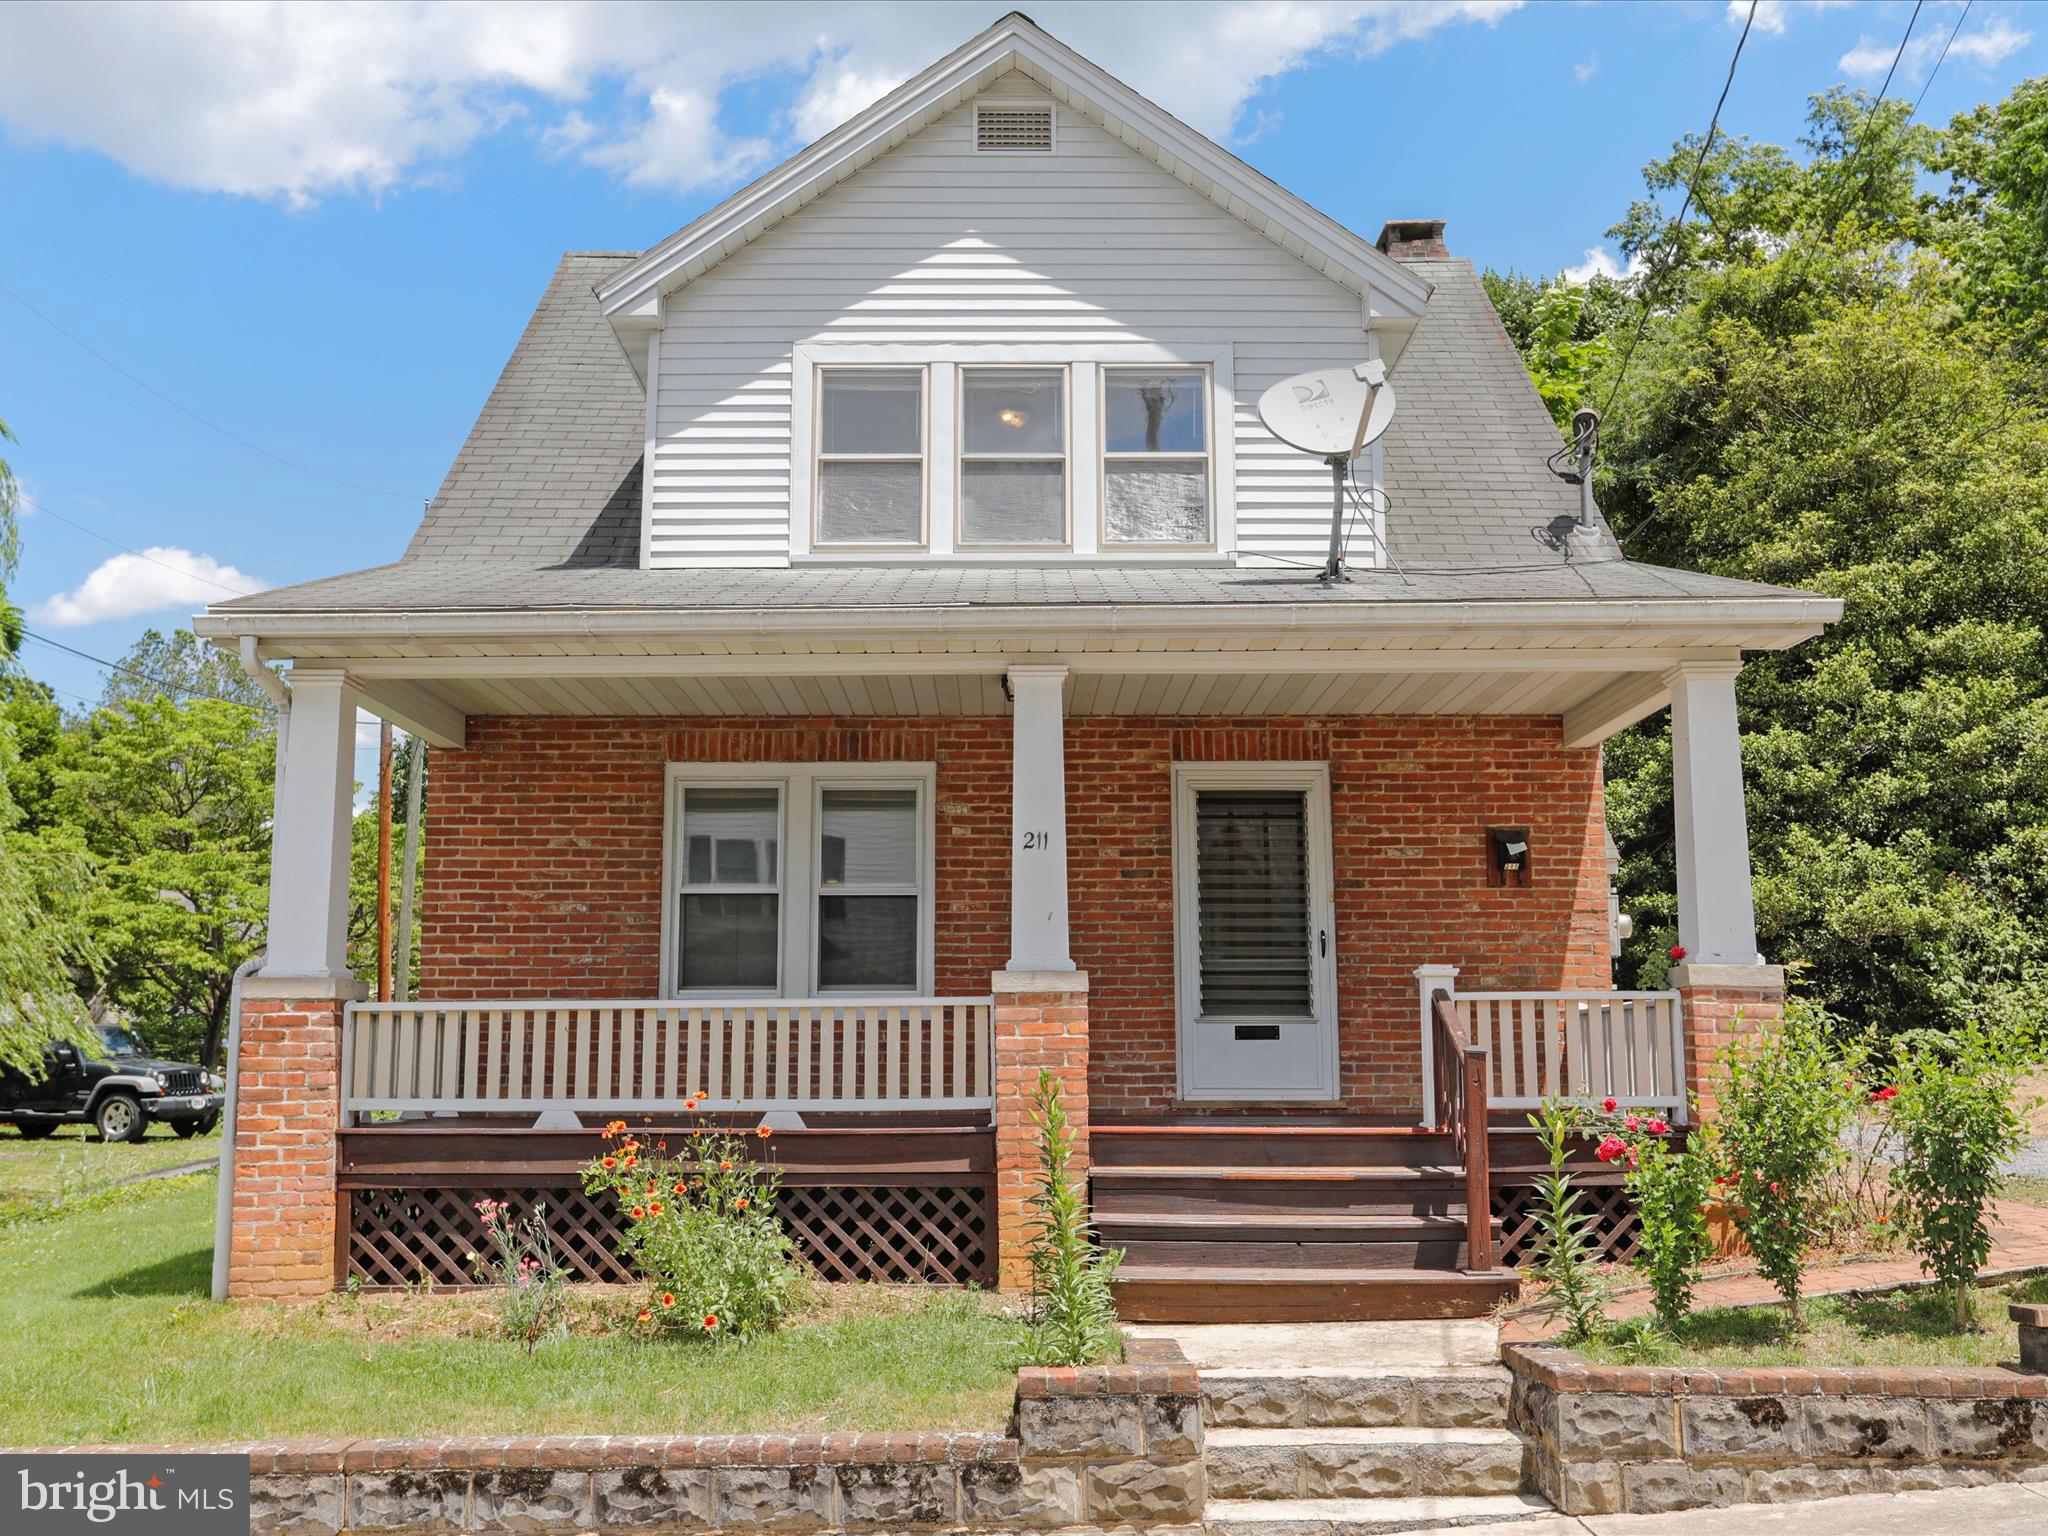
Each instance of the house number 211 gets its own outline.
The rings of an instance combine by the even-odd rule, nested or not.
[[[1051,835],[1049,831],[1041,830],[1027,830],[1022,833],[1021,849],[1025,851],[1047,851],[1051,845]]]

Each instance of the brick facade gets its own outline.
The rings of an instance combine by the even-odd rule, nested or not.
[[[1418,1104],[1413,967],[1428,960],[1459,965],[1461,987],[1546,989],[1605,985],[1609,975],[1599,751],[1562,748],[1554,717],[1380,716],[1306,720],[1071,717],[1066,724],[1073,961],[1090,974],[1090,1095],[1094,1113],[1165,1108],[1175,1092],[1171,764],[1179,762],[1327,761],[1331,774],[1343,1101],[1349,1110],[1401,1113]],[[466,750],[436,754],[426,873],[422,996],[654,995],[659,980],[664,767],[671,762],[936,762],[937,986],[941,993],[984,993],[1008,955],[1009,723],[1005,718],[656,720],[478,717],[471,720]],[[1503,824],[1531,831],[1531,882],[1523,888],[1488,887],[1485,828]]]
[[[277,1298],[317,1295],[333,1290],[336,1280],[336,1177],[341,1000],[256,996],[244,999],[238,1065],[233,1208],[228,1281],[231,1296]]]
[[[995,1096],[994,1116],[998,1280],[1004,1290],[1026,1289],[1030,1286],[1029,1242],[1040,1224],[1030,1204],[1038,1165],[1038,1132],[1031,1113],[1041,1071],[1051,1071],[1060,1082],[1063,1106],[1074,1138],[1074,1167],[1079,1178],[1089,1166],[1090,1038],[1088,978],[1085,973],[1002,972],[995,976],[992,1040]]]
[[[1687,1090],[1702,1117],[1711,1116],[1716,1106],[1721,1053],[1736,1040],[1776,1029],[1784,1019],[1785,997],[1782,966],[1681,965],[1672,967],[1668,983],[1680,993],[1686,1055]]]

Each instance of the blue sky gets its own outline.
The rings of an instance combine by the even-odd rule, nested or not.
[[[397,557],[565,248],[642,248],[1001,13],[999,5],[870,3],[729,6],[251,6],[222,10],[19,4],[0,10],[0,282],[114,362],[223,430],[330,479],[280,465],[163,404],[0,293],[0,411],[20,440],[7,452],[30,498],[13,594],[36,632],[100,656],[117,656],[145,626],[172,627],[224,586],[284,584]],[[1034,18],[1340,221],[1371,236],[1387,217],[1446,217],[1451,250],[1480,264],[1546,273],[1582,264],[1639,188],[1640,166],[1682,133],[1704,129],[1740,26],[1725,3],[1489,5],[1486,0],[1198,5],[1038,3]],[[1810,93],[1840,80],[1874,87],[1905,29],[1911,3],[1766,4],[1722,118],[1725,130],[1789,144]],[[2048,68],[2048,7],[1978,0],[1920,110],[1935,124]],[[1912,100],[1962,10],[1956,0],[1928,0],[1893,91]],[[99,693],[100,669],[33,642],[22,661],[76,706]],[[160,560],[136,562],[55,513]]]

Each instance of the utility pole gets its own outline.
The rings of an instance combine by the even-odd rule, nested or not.
[[[377,934],[378,1000],[393,1001],[391,882],[393,819],[393,726],[386,720],[380,727],[379,760],[380,775],[376,919]]]
[[[400,880],[400,895],[396,941],[395,998],[401,1002],[410,998],[413,945],[413,920],[419,847],[421,804],[428,752],[425,741],[415,734],[408,739],[408,788],[405,831]]]

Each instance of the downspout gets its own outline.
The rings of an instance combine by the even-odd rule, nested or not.
[[[227,1039],[225,1100],[222,1113],[222,1138],[219,1160],[211,1283],[211,1298],[218,1302],[227,1298],[234,1191],[239,1042],[242,1024],[241,998],[244,979],[262,965],[265,952],[260,951],[237,967],[231,983],[230,1016]]]
[[[227,1298],[235,1175],[235,1156],[239,1076],[239,1047],[242,1028],[242,989],[245,978],[260,968],[267,951],[260,951],[237,967],[232,979],[229,1006],[230,1012],[225,1061],[225,1096],[222,1114],[222,1143],[219,1157],[211,1286],[211,1296],[216,1302]],[[283,788],[291,700],[290,689],[258,657],[256,636],[242,635],[239,646],[239,660],[246,673],[274,701],[277,710],[274,805]]]

